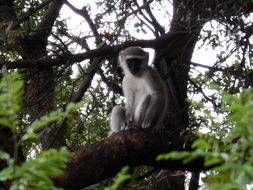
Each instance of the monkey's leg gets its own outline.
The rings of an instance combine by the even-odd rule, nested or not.
[[[112,133],[120,131],[122,126],[125,121],[125,108],[122,107],[117,105],[117,106],[114,107],[111,114],[110,127],[110,131],[108,135],[109,137]]]
[[[136,127],[140,128],[145,117],[146,111],[148,108],[150,103],[151,97],[150,95],[147,95],[143,97],[137,106],[134,116],[134,123]]]

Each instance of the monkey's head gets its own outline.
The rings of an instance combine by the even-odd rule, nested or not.
[[[144,68],[148,65],[149,53],[138,47],[130,47],[123,50],[121,51],[119,55],[119,62],[125,74],[131,73],[133,75],[137,76],[142,70]]]

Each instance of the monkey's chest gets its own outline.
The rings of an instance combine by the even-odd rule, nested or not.
[[[140,101],[143,96],[148,93],[146,88],[142,80],[136,80],[138,79],[129,81],[130,83],[130,91],[132,92],[136,102]]]
[[[127,76],[125,76],[123,80],[123,88],[127,95],[128,94],[132,94],[136,97],[134,98],[138,97],[138,98],[144,95],[145,94],[149,93],[147,92],[148,90],[146,86],[144,81],[140,78],[136,78]]]

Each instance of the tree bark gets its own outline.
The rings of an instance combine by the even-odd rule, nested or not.
[[[57,185],[61,187],[73,189],[79,189],[99,182],[107,178],[112,177],[124,166],[127,165],[133,167],[143,165],[152,166],[163,169],[170,170],[194,170],[197,168],[200,170],[206,170],[211,168],[204,167],[203,160],[202,158],[192,161],[191,163],[183,164],[181,160],[170,160],[156,161],[156,156],[160,154],[175,151],[192,150],[191,145],[192,141],[186,142],[183,138],[172,136],[163,136],[145,131],[146,130],[126,130],[114,134],[111,136],[99,142],[85,146],[73,153],[67,165],[66,169],[62,175],[54,180]]]
[[[53,100],[55,81],[55,76],[53,68],[49,65],[45,65],[41,64],[36,66],[32,68],[28,68],[24,71],[26,79],[25,88],[25,106],[29,115],[29,120],[32,122],[46,114],[50,112],[53,108]],[[48,38],[51,33],[53,25],[55,21],[59,15],[59,12],[63,4],[64,0],[53,0],[45,12],[35,34],[31,36],[27,36],[23,39],[21,44],[23,48],[23,60],[34,60],[39,59],[48,55],[47,49],[46,49],[48,42]],[[56,135],[53,130],[48,130],[48,127],[41,137],[41,140],[43,149],[51,148],[52,145],[55,140]]]

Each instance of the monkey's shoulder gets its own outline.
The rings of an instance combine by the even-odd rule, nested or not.
[[[146,78],[145,82],[146,82],[148,87],[150,88],[148,89],[152,89],[153,92],[160,92],[160,95],[163,94],[165,95],[167,91],[166,90],[166,86],[160,75],[154,68],[150,67],[148,67],[146,72],[145,73],[146,76],[142,78]]]
[[[151,66],[147,66],[144,71],[146,72],[144,73],[155,75],[159,75],[157,71],[152,67]]]
[[[161,77],[157,71],[153,68],[149,66],[144,70],[146,71],[142,74],[144,75],[143,77],[148,79],[151,80],[158,81],[162,81]]]

